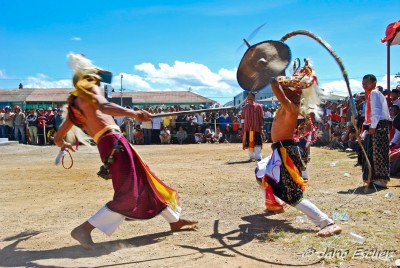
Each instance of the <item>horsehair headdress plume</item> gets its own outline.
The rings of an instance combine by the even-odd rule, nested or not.
[[[320,106],[321,102],[321,100],[320,96],[322,93],[322,91],[316,83],[313,83],[310,87],[303,90],[302,91],[302,104],[301,109],[304,114],[308,114],[312,112],[315,114],[315,119],[320,122],[323,112]]]
[[[308,31],[302,30],[298,30],[288,33],[282,37],[280,41],[284,42],[293,36],[302,35],[308,36],[316,41],[326,49],[335,60],[339,66],[346,84],[349,96],[351,107],[352,116],[351,117],[353,126],[356,131],[356,135],[358,143],[365,157],[366,162],[368,166],[368,180],[367,184],[365,188],[366,193],[371,182],[372,172],[372,168],[366,152],[362,145],[361,140],[357,126],[355,120],[356,114],[357,116],[357,111],[354,100],[353,95],[351,91],[350,85],[347,73],[341,60],[329,44],[320,37]]]
[[[83,55],[81,54],[69,53],[67,56],[71,69],[75,72],[85,69],[96,69],[97,67],[87,58]]]
[[[89,59],[80,54],[69,53],[67,57],[68,57],[68,61],[71,68],[74,74],[73,79],[73,84],[76,85],[78,81],[84,77],[85,76],[91,76],[99,80],[101,79],[101,78],[98,73],[99,73],[100,69],[92,63]]]

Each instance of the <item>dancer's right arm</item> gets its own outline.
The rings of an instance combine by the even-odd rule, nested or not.
[[[101,93],[101,92],[100,88],[96,86],[91,90],[96,93],[95,96],[99,105],[99,109],[102,113],[107,114],[113,116],[126,116],[134,118],[141,122],[151,120],[152,116],[149,112],[143,110],[135,111],[125,108],[117,104],[109,102],[108,101]]]

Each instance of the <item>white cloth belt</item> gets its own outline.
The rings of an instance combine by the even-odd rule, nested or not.
[[[265,158],[259,162],[257,164],[258,169],[257,174],[256,173],[257,178],[262,178],[266,175],[271,178],[275,180],[278,184],[280,180],[280,168],[282,164],[282,161],[278,152],[276,148],[271,155]]]

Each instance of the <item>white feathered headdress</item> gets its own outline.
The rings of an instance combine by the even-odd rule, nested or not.
[[[99,73],[101,69],[96,66],[88,59],[81,54],[77,54],[71,53],[69,54],[68,55],[68,61],[71,68],[74,74],[73,79],[73,83],[75,86],[77,82],[81,79],[86,76],[91,76],[97,79],[97,80],[101,80]]]

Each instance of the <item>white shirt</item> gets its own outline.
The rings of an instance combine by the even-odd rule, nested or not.
[[[264,118],[272,118],[272,113],[270,111],[266,111],[265,113],[264,111]]]
[[[393,144],[400,145],[400,131],[396,129],[395,128],[395,132],[393,137],[391,141],[389,141]]]
[[[142,122],[141,128],[144,129],[152,129],[152,121],[150,120],[148,121],[146,121]]]
[[[152,128],[155,129],[161,129],[161,124],[163,120],[162,121],[162,117],[154,117],[152,120],[153,124],[152,122]]]
[[[195,115],[197,119],[197,124],[199,125],[203,125],[203,117],[204,119],[203,113],[196,113]]]
[[[168,130],[161,130],[160,133],[160,135],[170,135],[170,131]]]
[[[325,110],[325,114],[327,117],[330,113],[331,115],[331,109],[330,108],[326,108]]]
[[[394,105],[396,105],[400,107],[400,99],[399,98],[395,100],[391,103]]]
[[[376,128],[380,120],[389,120],[390,116],[388,107],[387,102],[383,94],[378,90],[374,89],[375,90],[372,90],[370,94],[371,110],[371,120],[370,127],[374,129]]]

